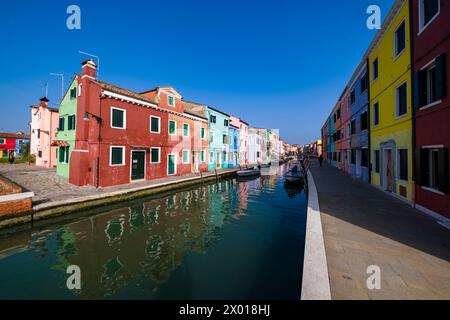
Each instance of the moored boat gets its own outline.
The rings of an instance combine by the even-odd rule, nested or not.
[[[260,175],[260,171],[257,167],[253,167],[255,168],[241,170],[237,171],[238,178],[239,177],[248,177],[253,176]]]

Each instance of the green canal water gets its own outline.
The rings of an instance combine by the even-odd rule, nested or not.
[[[158,198],[141,199],[133,202],[83,213],[74,219],[38,226],[33,229],[0,237],[0,299],[44,298],[55,299],[300,299],[300,294],[306,221],[306,197],[301,186],[286,188],[282,176],[287,167],[280,166],[275,175],[244,181],[233,179],[171,194]],[[66,281],[69,276],[66,272],[68,265],[78,265],[81,271],[81,290],[67,290]]]

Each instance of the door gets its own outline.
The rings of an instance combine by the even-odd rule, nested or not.
[[[168,165],[167,163],[168,169],[168,175],[172,175],[176,173],[176,160],[175,155],[171,154],[169,155],[168,156]]]
[[[392,151],[390,150],[385,150],[386,166],[386,191],[392,192],[393,190],[393,170]]]
[[[132,151],[132,161],[131,176],[131,180],[141,180],[145,178],[145,151]]]

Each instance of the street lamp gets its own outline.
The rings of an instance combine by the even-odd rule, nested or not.
[[[86,121],[90,120],[89,119],[89,115],[90,116],[96,120],[98,124],[101,124],[102,123],[102,119],[100,117],[89,112],[85,112],[83,119]]]

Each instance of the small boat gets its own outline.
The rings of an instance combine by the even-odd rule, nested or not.
[[[264,164],[260,164],[260,167],[263,168],[269,168],[271,165],[271,163],[266,163]]]
[[[253,167],[255,168],[241,170],[237,171],[238,178],[239,177],[248,177],[253,176],[260,175],[260,171],[257,167]]]
[[[286,173],[284,177],[285,177],[286,182],[293,183],[302,182],[304,181],[304,177],[300,170],[299,172],[297,165],[292,168],[294,169],[292,169]]]

